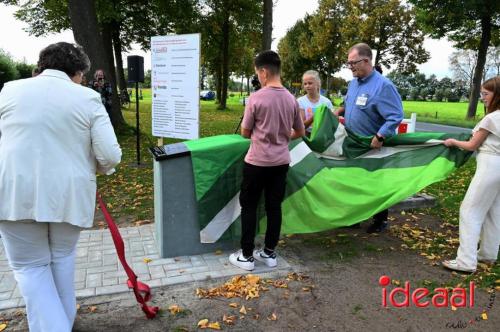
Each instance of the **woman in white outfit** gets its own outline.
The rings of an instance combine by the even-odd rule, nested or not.
[[[0,232],[7,257],[26,305],[27,314],[30,331],[71,331],[76,313],[76,303],[74,287],[74,270],[76,245],[81,229],[92,226],[95,207],[96,172],[111,174],[121,158],[121,151],[107,113],[97,92],[80,85],[84,73],[89,70],[90,62],[80,46],[62,42],[50,45],[41,51],[38,64],[41,73],[35,77],[6,83],[0,94]]]
[[[474,128],[472,138],[466,142],[448,139],[443,143],[447,146],[452,146],[471,151],[477,150],[477,168],[460,209],[460,221],[459,226],[460,244],[456,259],[444,261],[443,265],[449,269],[467,272],[475,272],[478,262],[493,263],[497,260],[500,242],[500,171],[500,122],[500,75],[484,82],[481,89],[481,96],[488,113]],[[478,241],[481,245],[478,251]]]

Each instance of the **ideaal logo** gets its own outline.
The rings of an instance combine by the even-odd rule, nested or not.
[[[404,287],[396,287],[389,292],[386,287],[391,283],[391,279],[387,276],[380,276],[379,283],[382,287],[382,307],[388,307],[388,299],[391,306],[398,308],[405,307],[409,307],[411,302],[417,307],[427,307],[431,305],[437,308],[450,307],[455,310],[460,307],[466,307],[473,308],[475,301],[475,285],[472,280],[469,284],[469,288],[455,287],[450,291],[446,288],[439,287],[434,289],[430,300],[422,300],[432,293],[426,288],[417,288],[412,291],[409,281],[406,281]],[[459,320],[455,322],[450,322],[446,323],[446,327],[455,329],[459,328],[463,329],[468,327],[473,324],[487,319],[487,314],[493,307],[496,295],[494,288],[489,290],[490,295],[487,307],[483,309],[482,314],[471,319]],[[399,303],[396,299],[396,296],[402,296],[403,300]]]
[[[431,300],[422,300],[432,293],[426,288],[417,288],[412,291],[410,287],[410,282],[406,281],[404,287],[396,287],[388,293],[386,286],[387,286],[391,283],[391,279],[387,276],[380,276],[379,283],[382,287],[382,307],[388,307],[387,300],[389,298],[390,305],[394,307],[410,307],[410,300],[417,307],[427,307],[432,304],[436,308],[453,306],[456,307],[474,307],[474,298],[475,286],[472,280],[469,285],[469,289],[459,287],[453,288],[450,293],[447,288],[435,288]],[[395,297],[399,294],[403,295],[404,299],[402,302],[398,302]]]

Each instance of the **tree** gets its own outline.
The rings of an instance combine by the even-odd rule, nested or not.
[[[204,13],[200,19],[202,28],[204,32],[204,39],[202,40],[204,52],[202,57],[203,63],[215,77],[217,100],[219,104],[218,109],[225,109],[227,96],[228,83],[230,72],[230,68],[234,58],[232,52],[234,50],[235,40],[247,34],[253,35],[258,33],[261,39],[262,27],[261,28],[262,17],[262,3],[242,0],[203,0],[201,11]],[[255,13],[250,16],[249,13]]]
[[[74,37],[76,42],[84,48],[92,61],[91,72],[93,72],[97,69],[102,69],[111,77],[112,99],[112,107],[109,114],[112,123],[115,128],[125,123],[121,110],[120,102],[117,95],[116,82],[114,78],[114,65],[108,60],[112,59],[110,44],[106,47],[103,37],[99,28],[94,2],[93,0],[68,0],[68,6],[70,19]],[[109,34],[107,37],[110,38]]]
[[[499,46],[500,42],[500,2],[497,0],[477,0],[473,1],[465,0],[441,0],[438,2],[430,0],[410,0],[416,7],[418,20],[423,24],[427,33],[434,38],[441,38],[446,36],[450,41],[454,42],[454,46],[461,49],[477,50],[477,64],[474,71],[471,88],[467,115],[467,119],[472,119],[475,117],[481,82],[486,61],[487,50],[489,46]]]
[[[329,78],[342,67],[347,56],[347,50],[353,44],[356,37],[359,33],[358,28],[359,19],[358,18],[361,14],[354,1],[346,0],[320,0],[317,12],[312,15],[310,19],[310,26],[300,36],[300,52],[315,64],[315,68],[325,76]]]
[[[491,77],[498,76],[500,75],[500,47],[491,47],[488,49],[487,56],[487,61],[485,65],[485,72],[484,76],[486,80],[487,79]]]
[[[423,48],[424,35],[416,19],[416,14],[414,9],[398,0],[363,0],[359,2],[360,12],[364,14],[359,17],[361,22],[359,23],[361,39],[377,51],[375,56],[374,65],[382,65],[388,68],[396,67],[399,72],[415,73],[417,69],[417,65],[426,62],[429,58],[429,53]]]
[[[309,69],[318,69],[319,65],[315,62],[317,61],[310,58],[309,55],[305,55],[302,51],[301,45],[304,38],[301,36],[307,36],[311,34],[310,25],[312,16],[308,15],[303,19],[298,21],[290,28],[285,36],[278,42],[278,52],[280,55],[282,63],[282,74],[283,82],[287,82],[289,86],[294,82],[300,82],[303,73]]]
[[[458,80],[459,79],[467,82],[468,86],[470,87],[472,83],[474,72],[477,65],[477,52],[470,50],[460,50],[452,52],[449,58],[449,68],[453,74],[453,78]]]
[[[262,50],[271,50],[272,38],[273,6],[273,0],[263,0],[263,17],[262,40]]]
[[[32,77],[32,75],[33,69],[37,66],[29,64],[28,64],[24,62],[17,62],[15,65],[17,70],[19,74],[19,79],[28,78]]]
[[[14,62],[9,54],[0,49],[0,91],[3,87],[4,83],[18,78],[19,74],[16,68],[16,66]]]
[[[309,58],[320,57],[320,70],[327,76],[339,70],[345,61],[349,47],[358,42],[365,42],[377,51],[374,61],[375,65],[379,64],[389,68],[395,67],[398,71],[411,73],[416,71],[416,65],[428,60],[429,54],[423,47],[424,36],[415,20],[415,13],[413,9],[397,0],[321,0],[317,11],[313,16],[310,29],[312,33],[308,39],[303,39],[302,47],[308,48],[304,52]]]

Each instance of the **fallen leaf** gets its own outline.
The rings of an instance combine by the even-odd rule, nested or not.
[[[235,308],[239,307],[238,306],[238,303],[233,303],[235,302],[231,303],[230,302],[229,306]]]
[[[236,316],[233,315],[227,316],[224,313],[223,318],[223,322],[228,325],[233,325],[235,324]]]
[[[259,314],[255,314],[253,317],[254,320],[258,320],[260,317],[260,315]]]
[[[208,319],[203,319],[199,321],[197,325],[197,327],[202,328],[207,328],[209,322]]]
[[[97,309],[97,307],[95,306],[90,306],[89,308],[88,306],[88,311],[92,313],[96,311]]]
[[[211,329],[217,330],[221,330],[221,328],[219,322],[212,322],[214,323],[209,323],[207,327]]]
[[[243,305],[239,311],[240,313],[246,315],[247,313],[245,306]]]
[[[223,254],[222,250],[216,250],[215,253],[215,255],[222,255]]]
[[[483,320],[487,320],[488,318],[486,311],[485,313],[484,311],[481,315],[481,316]]]
[[[76,307],[77,310],[79,310],[81,306],[80,304],[77,304]]]
[[[266,318],[271,321],[275,321],[277,320],[277,316],[274,312],[268,317]]]
[[[456,307],[452,305],[451,308],[452,311],[456,311],[458,309]]]
[[[168,309],[170,312],[170,313],[174,315],[181,312],[183,310],[177,305],[172,305],[168,307]]]
[[[148,263],[152,261],[152,259],[148,258],[143,258],[143,262]]]
[[[7,328],[7,324],[6,323],[2,323],[1,325],[0,323],[0,331],[3,331]]]
[[[311,290],[310,287],[304,287],[303,286],[302,291],[307,292],[309,292]]]

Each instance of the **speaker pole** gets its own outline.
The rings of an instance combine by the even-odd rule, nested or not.
[[[137,165],[140,165],[140,138],[139,119],[139,106],[138,87],[138,83],[137,81],[135,82],[136,86],[136,133],[136,143],[137,161]]]

